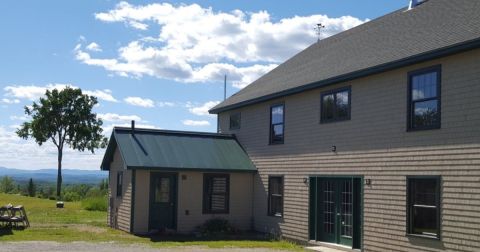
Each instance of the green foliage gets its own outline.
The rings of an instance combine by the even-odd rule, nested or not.
[[[102,135],[102,120],[97,118],[96,114],[92,112],[93,107],[98,103],[96,97],[90,96],[82,93],[81,89],[75,89],[68,87],[60,91],[56,89],[51,91],[47,90],[44,97],[40,98],[39,102],[34,102],[31,107],[25,106],[25,113],[33,119],[22,124],[21,128],[16,131],[17,135],[25,139],[32,138],[40,145],[51,140],[58,150],[58,167],[57,190],[57,197],[60,199],[62,179],[61,173],[63,153],[63,148],[65,144],[71,148],[76,150],[83,151],[87,150],[93,153],[96,149],[105,147],[107,143],[107,139]]]
[[[233,227],[228,221],[228,220],[221,218],[213,218],[208,220],[203,224],[197,227],[197,231],[201,233],[202,235],[206,236],[222,234],[235,234],[239,232],[236,228]]]
[[[12,178],[8,176],[5,176],[0,179],[0,192],[7,193],[12,193],[15,189],[16,187],[14,182]]]
[[[31,177],[28,183],[27,190],[28,196],[33,197],[35,197],[36,193],[36,185],[34,183],[32,178]]]
[[[81,205],[83,209],[90,211],[107,211],[108,206],[107,201],[107,197],[103,196],[99,196],[95,197],[89,197],[83,200],[82,199]]]

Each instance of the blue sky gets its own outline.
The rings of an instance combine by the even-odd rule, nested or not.
[[[56,153],[49,142],[40,148],[32,142],[19,139],[14,135],[15,128],[24,121],[23,106],[29,105],[44,93],[46,88],[61,88],[67,85],[79,87],[88,93],[99,97],[100,105],[94,110],[104,121],[105,130],[108,135],[114,125],[125,125],[134,118],[139,126],[178,130],[216,131],[216,117],[205,112],[223,98],[223,75],[228,74],[228,96],[237,91],[315,41],[316,37],[313,28],[320,21],[327,26],[321,37],[327,37],[408,5],[408,0],[376,0],[308,1],[304,0],[290,1],[137,1],[133,2],[99,1],[1,1],[0,30],[0,166],[26,169],[49,168],[56,167]],[[104,151],[100,150],[94,155],[69,151],[65,155],[64,167],[74,169],[97,169]]]

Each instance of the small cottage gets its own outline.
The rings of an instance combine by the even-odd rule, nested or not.
[[[135,129],[133,121],[131,128],[114,128],[101,166],[101,170],[108,170],[110,183],[109,196],[108,224],[112,227],[129,232],[139,234],[155,231],[171,230],[181,233],[189,233],[209,219],[219,217],[226,219],[240,229],[252,229],[253,175],[257,170],[233,135],[227,134],[185,132],[145,129]]]

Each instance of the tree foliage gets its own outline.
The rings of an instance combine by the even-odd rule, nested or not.
[[[0,192],[5,193],[12,193],[15,189],[15,184],[12,178],[8,176],[5,176],[0,179]]]
[[[17,135],[25,139],[32,138],[40,145],[50,140],[57,147],[58,153],[57,199],[61,197],[61,188],[62,178],[61,173],[63,153],[63,147],[66,145],[71,148],[76,150],[83,151],[87,150],[93,153],[96,149],[105,147],[107,143],[107,139],[102,135],[102,120],[97,118],[96,114],[91,111],[98,102],[96,98],[82,93],[81,89],[75,89],[67,87],[60,91],[56,89],[46,91],[45,97],[40,98],[38,102],[33,102],[31,107],[25,106],[25,113],[32,118],[30,122],[24,122],[19,130],[16,131]]]
[[[36,185],[34,183],[32,178],[30,178],[27,186],[27,192],[28,196],[33,197],[35,197],[36,193]]]

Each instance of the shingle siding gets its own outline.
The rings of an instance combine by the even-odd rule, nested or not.
[[[109,212],[109,225],[115,228],[128,232],[130,232],[131,207],[132,183],[132,174],[131,170],[127,170],[124,168],[123,161],[119,152],[118,148],[117,148],[110,166],[109,177],[109,197],[113,200],[113,205],[109,206],[110,207]],[[116,189],[117,181],[117,171],[123,171],[123,191],[121,197],[117,197],[117,187]]]
[[[372,180],[372,184],[364,187],[364,228],[363,241],[365,251],[480,251],[480,60],[480,49],[467,52],[339,84],[329,88],[317,89],[219,114],[219,124],[222,132],[229,133],[228,121],[230,113],[241,112],[242,120],[241,129],[233,131],[258,169],[254,190],[254,218],[255,228],[260,231],[279,232],[286,238],[308,241],[308,186],[302,180],[311,175],[360,175]],[[406,175],[441,175],[441,241],[406,237]],[[442,112],[441,129],[424,131],[407,132],[407,72],[440,64],[442,69],[441,100]],[[331,89],[351,85],[351,120],[333,123],[320,124],[320,93]],[[267,199],[268,175],[280,174],[285,175],[284,218],[267,217]],[[283,145],[268,145],[270,105],[281,101],[285,103],[285,141]],[[338,148],[336,154],[331,151],[333,144]]]

